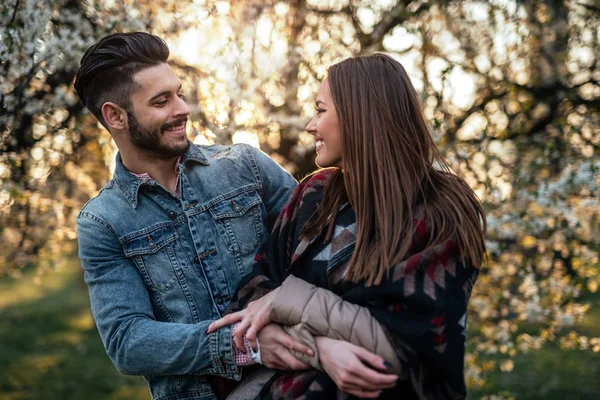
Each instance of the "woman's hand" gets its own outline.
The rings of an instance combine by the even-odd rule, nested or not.
[[[322,367],[336,384],[341,391],[362,398],[377,398],[383,389],[391,388],[395,386],[398,376],[378,371],[385,371],[387,367],[383,358],[351,343],[324,337],[317,337],[316,342]]]
[[[250,302],[245,309],[225,316],[209,325],[207,333],[211,333],[219,329],[224,326],[232,324],[236,322],[241,321],[236,328],[233,339],[236,346],[240,351],[245,352],[243,341],[244,332],[253,350],[257,351],[256,337],[259,331],[265,326],[271,322],[271,305],[273,300],[281,288],[278,287],[266,295],[255,301]]]

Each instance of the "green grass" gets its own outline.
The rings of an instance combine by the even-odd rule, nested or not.
[[[106,355],[90,314],[87,293],[76,257],[66,258],[64,265],[47,273],[38,286],[33,270],[27,270],[22,278],[15,280],[6,278],[0,281],[0,400],[34,399],[89,400],[126,400],[149,399],[148,389],[143,378],[122,375],[113,366]],[[470,391],[470,398],[478,399],[486,395],[502,393],[512,394],[516,399],[572,400],[600,398],[600,353],[561,350],[555,343],[549,343],[540,350],[518,355],[514,360],[514,370],[508,373],[497,371],[488,376],[486,388]],[[600,293],[588,299],[593,305],[585,319],[576,326],[575,330],[590,337],[600,337]]]
[[[62,267],[52,270],[42,278],[41,285],[36,285],[33,271],[26,271],[24,276],[19,280],[4,279],[0,281],[0,400],[32,399],[80,399],[93,400],[116,399],[149,399],[149,393],[144,380],[140,377],[124,376],[115,369],[106,355],[90,314],[87,293],[76,258],[72,257],[67,260]]]
[[[557,343],[547,343],[538,351],[533,351],[526,354],[518,354],[514,359],[514,369],[510,372],[494,371],[487,379],[487,385],[483,389],[470,391],[471,398],[480,398],[485,395],[504,393],[511,395],[516,399],[538,400],[581,400],[586,399],[595,400],[600,398],[600,352],[561,349]],[[574,330],[578,333],[590,337],[600,337],[600,291],[595,294],[588,295],[586,299],[592,306],[583,320],[567,331]]]
[[[554,343],[544,346],[541,350],[519,355],[514,359],[514,370],[510,372],[494,372],[488,379],[488,385],[481,390],[471,390],[471,398],[479,398],[486,394],[494,394],[503,393],[510,394],[517,399],[571,400],[582,399],[600,399],[600,354],[571,350],[562,350]]]

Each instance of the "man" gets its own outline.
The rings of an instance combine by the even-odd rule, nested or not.
[[[209,324],[223,315],[242,276],[251,270],[255,254],[268,236],[275,219],[296,184],[293,178],[262,152],[245,145],[199,147],[191,144],[186,136],[186,125],[190,110],[183,99],[181,84],[167,62],[169,51],[163,40],[153,35],[139,32],[107,36],[85,51],[74,86],[81,100],[111,134],[119,150],[113,179],[81,211],[78,218],[79,253],[89,291],[92,311],[106,351],[117,368],[123,373],[146,375],[153,399],[210,399],[216,396],[207,376],[212,375],[239,380],[241,370],[234,360],[230,326],[210,335],[205,332]],[[269,325],[259,336],[262,360],[267,367],[295,369],[305,368],[286,348],[310,353],[308,347],[295,342],[278,325]]]

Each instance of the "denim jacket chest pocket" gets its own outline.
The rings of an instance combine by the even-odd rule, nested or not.
[[[173,226],[160,226],[127,235],[122,244],[125,255],[133,260],[143,276],[145,280],[150,287],[162,292],[169,291],[177,281],[176,273],[179,265],[178,259],[175,250],[175,245],[179,236]]]
[[[262,232],[263,226],[260,205],[262,202],[261,198],[257,192],[252,190],[229,197],[213,205],[209,209],[210,213],[214,219],[221,236],[225,240],[228,251],[234,254],[249,254],[257,252],[259,244],[262,243]]]

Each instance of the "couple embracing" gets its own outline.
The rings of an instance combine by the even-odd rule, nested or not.
[[[485,216],[478,199],[463,179],[454,174],[435,146],[413,86],[403,67],[390,56],[376,54],[346,59],[330,67],[315,100],[315,114],[305,130],[315,137],[318,170],[299,183],[261,151],[246,145],[198,146],[190,143],[185,132],[190,111],[183,97],[181,83],[167,63],[170,51],[162,39],[144,32],[107,35],[84,53],[74,86],[82,102],[111,134],[119,150],[113,179],[83,208],[78,218],[79,253],[89,291],[92,312],[108,356],[122,373],[144,375],[154,400],[176,400],[228,398],[293,399],[373,398],[404,399],[465,399],[464,361],[467,303],[485,253]]]

